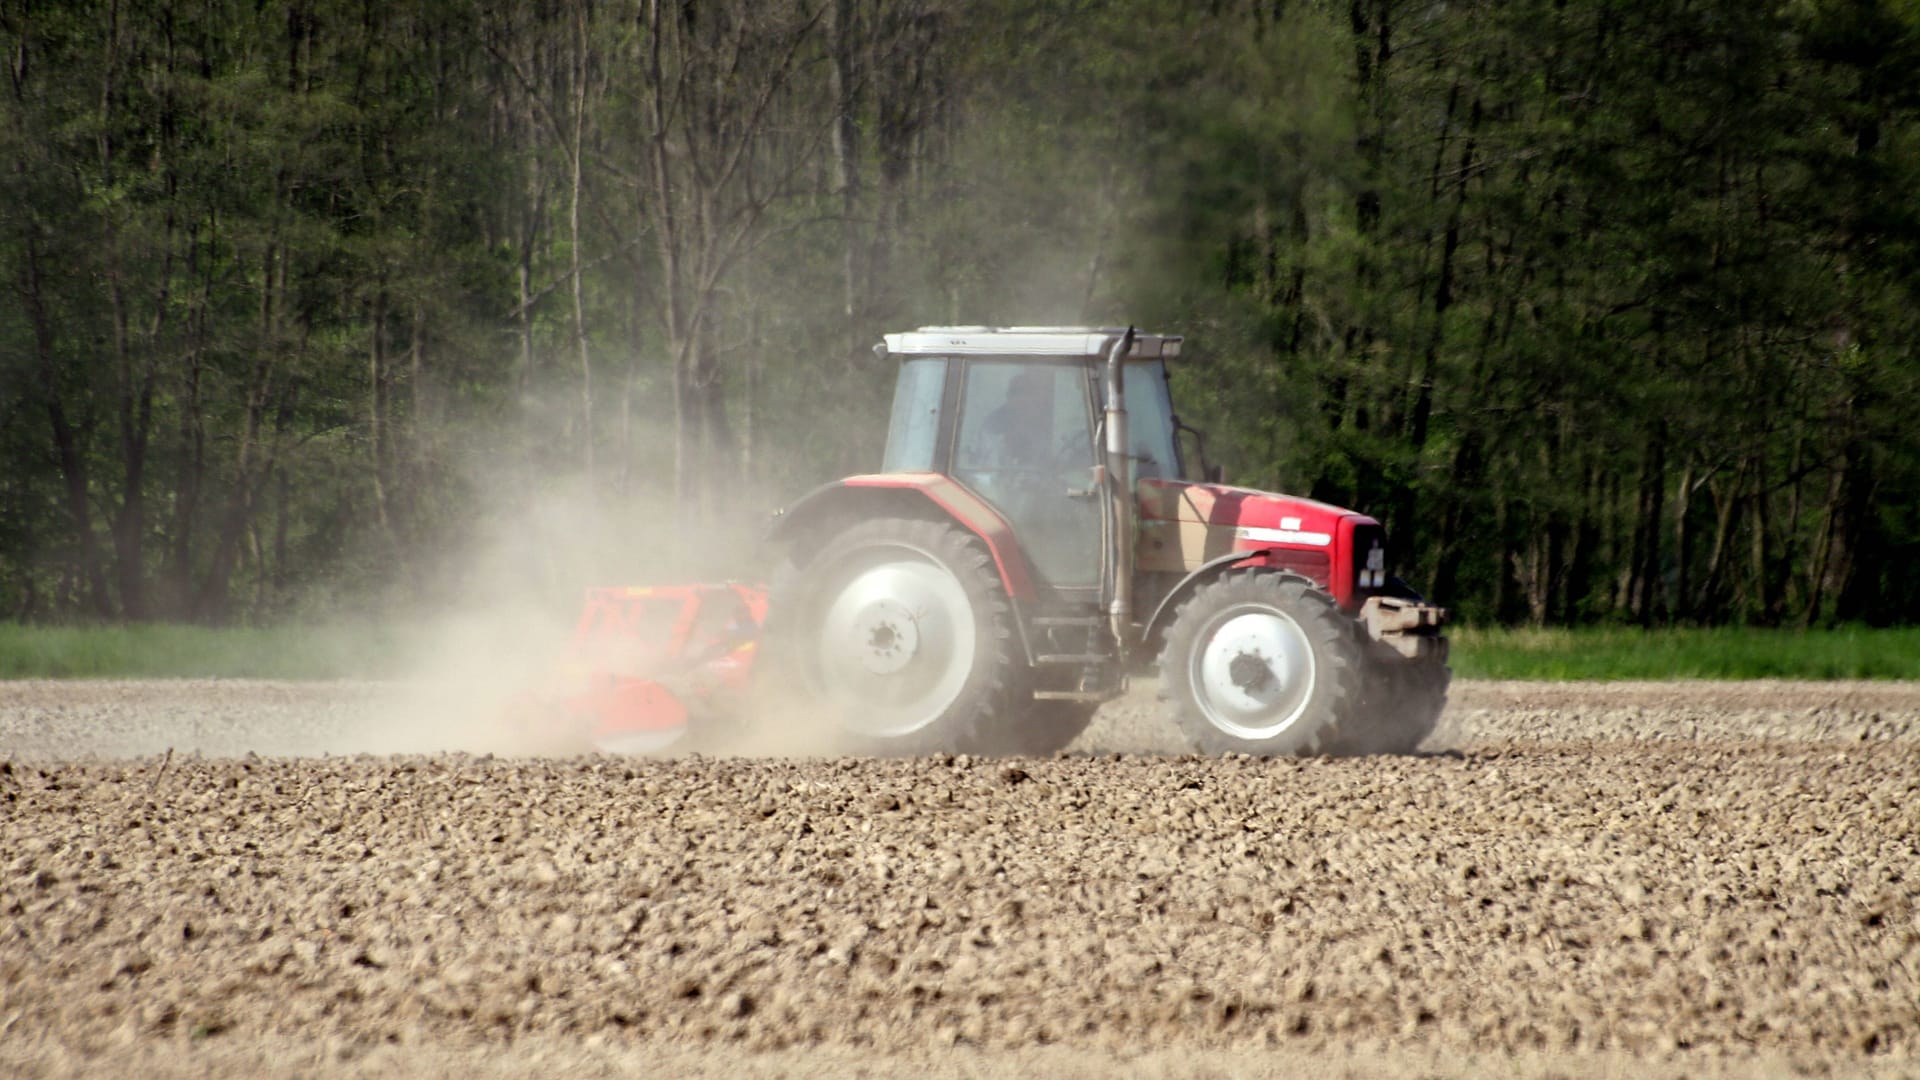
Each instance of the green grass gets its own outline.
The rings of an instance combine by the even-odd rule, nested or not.
[[[1743,628],[1642,630],[1630,628],[1537,629],[1457,628],[1451,631],[1451,664],[1457,677],[1553,681],[1574,680],[1763,679],[1920,679],[1920,629],[1880,630],[1850,627],[1831,630],[1792,631]]]
[[[1452,632],[1452,665],[1458,677],[1531,680],[1718,679],[1920,679],[1920,628],[1895,630],[1852,628],[1799,632],[1736,628],[1645,631],[1627,628],[1550,629],[1455,628]],[[179,626],[39,627],[0,623],[0,678],[265,678],[293,680],[402,677],[420,629],[350,626],[213,629]]]
[[[402,633],[357,626],[250,628],[216,629],[170,625],[83,627],[45,627],[0,623],[0,679],[43,678],[260,678],[295,680],[395,677],[404,674],[400,661]]]

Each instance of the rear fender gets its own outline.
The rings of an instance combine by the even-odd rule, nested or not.
[[[1032,571],[1010,525],[991,505],[951,478],[933,473],[858,475],[817,488],[778,514],[768,539],[783,549],[803,551],[814,545],[826,543],[837,524],[886,516],[919,517],[950,521],[978,537],[991,556],[1008,595],[1017,608],[1032,601],[1036,593]]]
[[[1173,617],[1179,606],[1198,586],[1238,566],[1262,566],[1278,571],[1294,573],[1312,580],[1312,576],[1282,560],[1293,554],[1289,549],[1266,548],[1258,550],[1231,552],[1212,559],[1187,574],[1161,599],[1144,629],[1140,641],[1151,643]],[[1320,582],[1314,581],[1315,588],[1325,588]]]

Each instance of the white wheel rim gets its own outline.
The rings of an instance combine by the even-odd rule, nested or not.
[[[976,620],[964,588],[954,576],[923,551],[896,547],[872,552],[836,570],[824,590],[817,636],[809,647],[814,662],[808,666],[817,690],[840,715],[845,727],[859,735],[885,738],[912,734],[935,722],[960,695],[973,668],[976,646]]]
[[[1261,741],[1276,737],[1297,722],[1306,711],[1315,689],[1316,671],[1311,644],[1300,624],[1283,612],[1262,604],[1239,604],[1217,613],[1201,628],[1190,664],[1190,680],[1198,708],[1217,729],[1240,740]]]

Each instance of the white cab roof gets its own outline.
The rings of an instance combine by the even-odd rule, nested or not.
[[[887,352],[898,355],[1041,355],[1104,357],[1113,344],[1125,334],[1125,328],[948,326],[944,327],[923,327],[915,331],[884,335]],[[1179,355],[1182,337],[1136,333],[1130,359],[1174,358]]]

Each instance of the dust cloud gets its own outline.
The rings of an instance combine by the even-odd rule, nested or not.
[[[475,453],[466,486],[480,503],[471,528],[436,553],[423,601],[388,615],[400,628],[400,655],[388,659],[399,675],[368,690],[367,715],[309,744],[308,749],[331,754],[394,754],[448,751],[510,755],[565,755],[598,749],[587,713],[566,707],[588,687],[589,672],[653,673],[641,667],[649,653],[628,636],[576,632],[590,590],[730,582],[763,586],[771,571],[764,539],[780,501],[756,486],[741,485],[677,510],[669,475],[620,475],[607,465],[595,476]],[[826,729],[793,723],[777,685],[758,678],[750,694],[736,686],[711,703],[679,690],[692,714],[689,731],[706,737],[672,740],[652,748],[654,753],[826,753],[832,746],[796,733]]]

